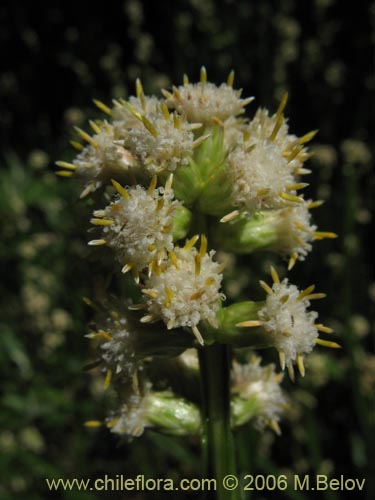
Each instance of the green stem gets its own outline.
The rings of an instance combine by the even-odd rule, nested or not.
[[[230,391],[229,382],[230,368],[229,351],[227,346],[215,343],[199,350],[199,359],[201,375],[203,400],[203,447],[205,463],[205,478],[216,478],[217,485],[216,492],[208,492],[207,499],[224,500],[235,500],[239,498],[237,491],[228,491],[223,488],[223,478],[229,474],[236,475],[236,469],[233,437],[230,422]]]

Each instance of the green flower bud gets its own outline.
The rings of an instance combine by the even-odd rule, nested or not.
[[[181,436],[199,434],[201,427],[201,419],[199,410],[194,404],[182,398],[179,398],[169,391],[163,392],[152,392],[148,395],[146,414],[147,426],[154,427],[158,430],[164,433]]]
[[[173,214],[173,220],[172,231],[173,241],[177,241],[186,237],[189,231],[192,219],[192,213],[185,207],[181,205],[176,208]]]

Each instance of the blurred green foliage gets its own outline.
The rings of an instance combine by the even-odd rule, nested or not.
[[[199,476],[199,444],[194,440],[177,440],[149,432],[135,442],[119,444],[106,430],[86,430],[83,421],[104,417],[107,399],[98,373],[86,374],[82,366],[94,356],[84,336],[90,315],[81,297],[98,295],[102,286],[93,262],[88,260],[86,231],[89,207],[77,200],[78,190],[74,182],[55,178],[51,166],[56,159],[69,159],[74,154],[66,149],[73,125],[81,125],[96,113],[90,103],[93,96],[109,103],[111,98],[132,94],[134,78],[141,76],[146,92],[158,92],[161,87],[180,81],[184,72],[197,79],[200,65],[206,64],[210,81],[221,82],[233,67],[236,71],[236,83],[248,95],[256,95],[256,104],[274,109],[286,88],[290,95],[287,111],[293,133],[300,134],[315,128],[321,129],[314,146],[310,196],[327,200],[326,206],[313,213],[320,228],[339,233],[339,240],[318,243],[305,263],[297,265],[291,278],[303,286],[313,282],[329,296],[318,305],[324,322],[333,326],[344,349],[337,353],[318,350],[310,357],[306,378],[294,384],[285,383],[292,402],[279,439],[269,432],[260,435],[248,427],[239,430],[237,444],[240,472],[246,473],[347,475],[367,479],[367,498],[374,498],[374,404],[375,356],[373,349],[373,318],[375,294],[370,233],[374,181],[371,170],[369,102],[375,79],[369,64],[371,54],[369,21],[375,6],[365,2],[354,5],[336,0],[283,1],[185,0],[158,2],[131,0],[104,5],[53,1],[44,4],[6,1],[0,6],[2,56],[5,65],[0,77],[1,116],[0,225],[1,284],[0,323],[1,396],[0,433],[0,499],[50,499],[44,477],[97,477],[120,474],[178,478]],[[264,272],[267,262],[257,257],[241,260],[242,272],[230,274],[227,281],[228,296],[233,298],[256,292],[257,276]],[[58,492],[53,498],[74,499],[114,498],[114,493]],[[322,491],[321,497],[328,500],[344,498],[339,492]],[[129,498],[165,498],[153,492],[125,496]],[[289,491],[283,498],[307,498],[308,494]],[[275,491],[251,498],[276,498]],[[275,361],[271,352],[266,359]]]

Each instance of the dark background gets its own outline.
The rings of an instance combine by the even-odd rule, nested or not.
[[[53,175],[53,162],[74,156],[68,145],[74,124],[86,128],[87,119],[98,115],[91,101],[96,97],[110,105],[111,98],[132,95],[136,78],[141,77],[146,92],[159,94],[160,88],[180,83],[184,72],[197,81],[201,64],[206,66],[209,79],[219,85],[233,68],[236,73],[235,86],[257,99],[248,109],[251,115],[259,105],[274,110],[286,89],[290,94],[287,109],[291,132],[299,136],[312,129],[320,129],[311,147],[316,153],[310,164],[313,171],[308,196],[327,200],[324,206],[313,214],[320,229],[338,232],[339,239],[317,243],[305,263],[297,265],[290,278],[305,287],[312,282],[329,297],[318,305],[323,321],[334,327],[343,350],[333,352],[321,349],[312,354],[305,380],[284,384],[293,403],[282,426],[283,434],[279,439],[269,432],[260,434],[246,426],[237,433],[238,467],[243,474],[324,474],[367,479],[367,498],[373,481],[375,358],[373,348],[373,312],[375,293],[370,235],[373,188],[370,111],[375,80],[371,65],[373,52],[370,41],[374,5],[363,1],[353,3],[336,0],[286,1],[177,0],[160,2],[131,0],[106,2],[25,2],[3,1],[0,8],[1,71],[0,80],[0,156],[0,258],[1,286],[0,321],[1,403],[0,426],[0,497],[28,499],[166,498],[154,492],[134,494],[81,492],[47,492],[44,477],[100,477],[110,475],[183,478],[200,476],[198,441],[169,438],[149,431],[135,442],[122,444],[106,430],[89,431],[82,426],[85,420],[103,418],[110,403],[97,376],[85,373],[81,367],[94,356],[84,336],[89,315],[81,296],[91,296],[99,279],[86,247],[89,207],[77,200],[79,186]],[[288,491],[284,493],[259,492],[251,498],[308,498],[308,493]],[[322,491],[322,499],[360,498],[360,494]],[[235,292],[243,296],[255,287],[250,278]],[[239,262],[245,270],[259,261]],[[234,275],[229,286],[234,287],[241,277]]]

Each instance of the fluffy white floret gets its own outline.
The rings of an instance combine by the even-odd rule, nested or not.
[[[261,140],[255,144],[251,150],[242,147],[238,147],[229,154],[228,161],[231,171],[233,187],[233,204],[251,212],[262,209],[279,208],[285,205],[284,199],[280,198],[280,193],[285,192],[288,186],[295,182],[290,166],[282,154],[281,150],[275,143],[268,140]]]
[[[166,191],[161,186],[150,193],[140,185],[128,189],[129,199],[127,200],[120,196],[103,210],[98,212],[100,216],[113,221],[112,225],[104,226],[102,232],[108,246],[112,247],[115,251],[117,258],[123,265],[127,264],[140,271],[149,265],[161,253],[163,254],[173,248],[173,239],[171,232],[174,210],[181,204],[173,198],[173,190]]]
[[[201,82],[194,84],[187,84],[174,89],[174,93],[168,96],[167,102],[175,108],[180,113],[185,115],[189,121],[207,124],[212,124],[212,119],[218,119],[223,121],[232,116],[236,116],[244,112],[244,106],[254,99],[241,99],[241,90],[236,90],[224,83],[219,86],[209,82]]]
[[[170,258],[164,265],[160,274],[156,273],[146,281],[146,286],[155,297],[148,300],[147,304],[150,314],[156,318],[161,318],[166,324],[168,329],[179,327],[193,327],[203,320],[207,320],[215,325],[219,302],[224,298],[220,291],[222,275],[219,271],[220,265],[213,260],[214,251],[204,255],[201,260],[199,275],[196,271],[196,261],[198,254],[196,247],[189,250],[182,248],[175,248],[173,262]]]
[[[261,358],[254,356],[250,363],[245,364],[241,364],[234,362],[231,374],[232,382],[232,392],[239,395],[242,399],[247,400],[252,399],[256,404],[256,416],[254,420],[255,427],[261,430],[272,421],[280,421],[280,416],[287,401],[280,386],[282,376],[275,373],[275,365],[271,364],[263,367],[260,364]]]
[[[181,117],[170,115],[168,119],[161,111],[146,115],[147,123],[151,124],[151,129],[138,120],[138,126],[128,129],[122,142],[125,148],[129,149],[136,158],[143,163],[144,168],[150,176],[167,171],[172,172],[179,166],[188,164],[194,148],[194,136],[193,132],[194,126]]]
[[[258,313],[259,320],[262,320],[262,326],[269,336],[272,344],[278,351],[284,353],[285,357],[285,362],[287,366],[291,365],[296,360],[298,355],[305,355],[313,350],[315,343],[315,339],[319,336],[314,323],[319,314],[313,311],[306,311],[311,303],[305,298],[300,298],[300,292],[296,286],[288,283],[288,279],[284,279],[281,283],[274,283],[272,287],[272,294],[267,295],[265,305]]]

